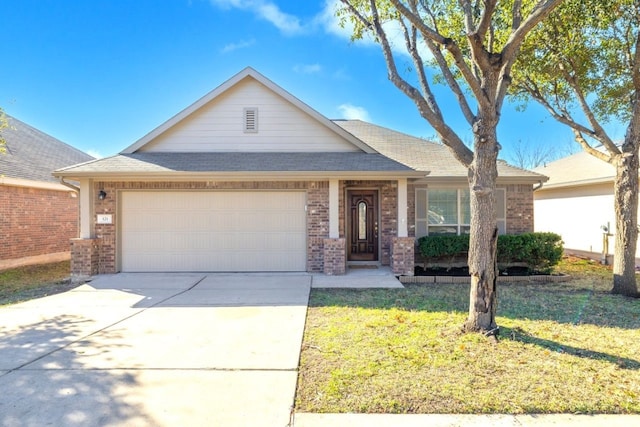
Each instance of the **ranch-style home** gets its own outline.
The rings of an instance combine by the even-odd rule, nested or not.
[[[389,265],[397,275],[413,275],[415,238],[429,234],[457,234],[469,231],[469,197],[466,171],[444,146],[358,120],[330,120],[251,68],[247,68],[115,156],[57,170],[54,175],[62,179],[80,181],[81,237],[72,241],[72,275],[81,277],[104,273],[198,271],[216,272],[291,271],[343,274],[353,264]],[[520,233],[533,231],[533,192],[547,177],[500,162],[497,199],[500,233]]]

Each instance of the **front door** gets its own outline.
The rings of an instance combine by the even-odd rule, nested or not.
[[[378,190],[349,190],[347,193],[347,199],[348,215],[347,219],[348,249],[348,261],[378,261]]]

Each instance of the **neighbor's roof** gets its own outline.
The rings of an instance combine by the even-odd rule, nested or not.
[[[382,154],[390,158],[419,171],[429,171],[429,178],[436,178],[467,177],[467,170],[453,155],[447,146],[358,120],[334,120],[334,122]],[[547,180],[546,175],[515,167],[503,162],[498,162],[498,177],[526,179],[537,182]]]
[[[2,136],[6,142],[6,152],[0,155],[0,175],[10,178],[16,178],[34,181],[57,182],[59,181],[51,175],[53,171],[60,168],[94,159],[93,157],[6,114],[9,127],[2,130]]]
[[[613,182],[615,175],[615,167],[612,165],[589,154],[586,152],[582,151],[580,152],[558,160],[549,163],[544,166],[539,167],[533,170],[548,176],[549,180],[543,188],[549,188],[571,186],[580,186],[608,182]]]

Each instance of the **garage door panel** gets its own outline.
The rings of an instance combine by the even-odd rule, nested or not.
[[[121,239],[121,271],[304,271],[306,267],[306,221],[305,206],[306,196],[304,192],[143,192],[122,192]]]

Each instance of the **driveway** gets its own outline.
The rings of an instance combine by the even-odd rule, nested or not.
[[[97,426],[120,425],[152,426],[197,425],[286,427],[294,398],[298,361],[312,276],[304,274],[195,274],[122,274],[102,276],[69,292],[0,308],[0,426]]]

